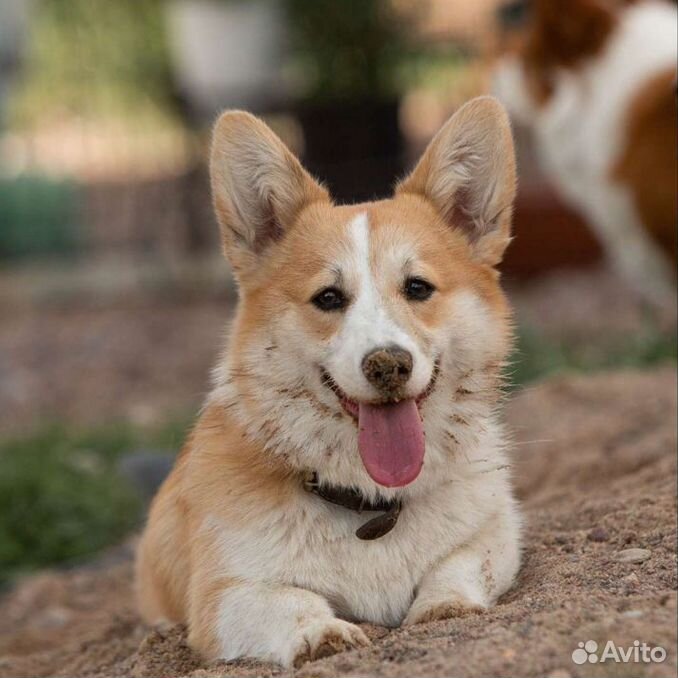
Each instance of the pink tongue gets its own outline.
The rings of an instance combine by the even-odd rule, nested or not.
[[[425,445],[422,423],[415,400],[410,399],[393,404],[375,406],[361,403],[359,407],[359,449],[364,466],[372,479],[383,486],[396,487],[407,485],[417,477],[423,464]]]

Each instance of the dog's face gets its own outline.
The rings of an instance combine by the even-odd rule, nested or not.
[[[229,352],[217,378],[236,394],[236,406],[247,429],[295,467],[322,471],[336,483],[364,485],[368,475],[381,486],[406,486],[418,476],[424,460],[424,435],[445,419],[445,403],[465,379],[498,369],[508,347],[507,309],[495,269],[508,242],[515,173],[510,132],[504,111],[491,99],[479,99],[464,107],[438,134],[412,175],[399,185],[392,200],[338,207],[261,122],[244,113],[225,113],[215,129],[212,159],[212,179],[216,210],[223,229],[224,245],[240,283],[241,301]]]
[[[498,7],[497,16],[496,66],[494,70],[493,89],[515,118],[526,124],[531,124],[540,111],[551,99],[558,85],[602,51],[616,24],[617,13],[631,0],[570,0],[566,3],[556,0],[507,0]]]

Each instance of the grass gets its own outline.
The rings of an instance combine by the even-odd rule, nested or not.
[[[643,332],[603,343],[589,344],[574,344],[549,340],[532,331],[523,328],[518,335],[517,346],[511,361],[510,376],[511,387],[515,389],[533,381],[558,373],[571,371],[580,372],[590,372],[611,369],[650,367],[665,362],[676,362],[678,351],[678,337],[674,334],[662,333],[650,326]]]
[[[129,425],[107,426],[82,431],[55,424],[24,438],[0,441],[0,585],[8,583],[18,574],[48,566],[81,561],[107,546],[115,543],[140,525],[143,508],[138,497],[117,471],[118,460],[126,452],[139,448],[178,450],[190,420],[180,417],[153,431],[142,431]],[[646,333],[602,346],[583,345],[575,346],[547,340],[532,332],[522,330],[512,364],[512,383],[515,388],[552,374],[573,370],[583,372],[622,367],[646,367],[669,361],[676,363],[677,339],[648,329]]]
[[[169,449],[177,449],[186,428],[186,419],[179,419],[155,431],[143,432],[126,425],[103,427],[81,431],[58,425],[49,426],[27,437],[0,442],[0,585],[5,584],[18,574],[48,566],[79,561],[120,540],[140,523],[142,508],[139,498],[126,481],[117,473],[117,463],[123,453],[142,447]]]

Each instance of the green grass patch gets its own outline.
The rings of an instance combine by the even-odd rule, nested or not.
[[[678,348],[678,337],[674,334],[662,333],[649,325],[644,332],[598,343],[576,343],[550,340],[529,329],[523,328],[519,331],[517,345],[511,360],[509,371],[511,388],[515,388],[557,373],[572,371],[579,372],[592,372],[611,369],[630,368],[644,368],[668,362],[676,363]]]
[[[179,419],[153,432],[142,432],[126,425],[79,431],[55,425],[27,437],[0,442],[0,585],[5,584],[18,574],[48,566],[80,560],[119,540],[140,524],[142,509],[140,500],[127,481],[117,473],[117,462],[123,453],[141,448],[178,450],[188,423],[186,419]]]

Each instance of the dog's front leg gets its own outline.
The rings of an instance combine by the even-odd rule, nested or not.
[[[426,573],[418,587],[415,599],[403,623],[407,625],[447,618],[485,610],[495,602],[498,596],[505,592],[512,584],[519,567],[520,555],[519,533],[520,529],[519,518],[514,508],[506,513],[494,516],[470,542],[455,550]]]
[[[367,637],[359,627],[335,617],[327,601],[319,595],[299,588],[271,583],[261,583],[223,579],[201,587],[191,601],[189,643],[207,658],[231,660],[242,657],[252,657],[281,664],[286,667],[298,666],[305,661],[329,655],[344,650],[369,644]]]

